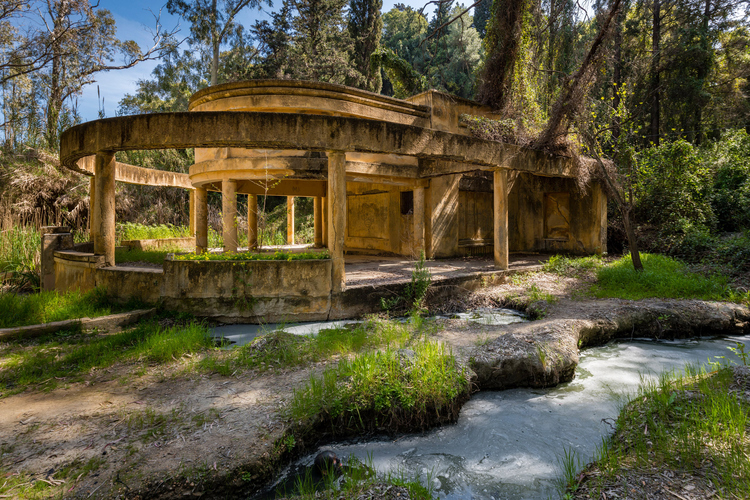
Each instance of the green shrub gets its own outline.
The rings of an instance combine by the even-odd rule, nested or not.
[[[638,176],[635,188],[637,200],[637,220],[663,226],[668,233],[678,232],[681,221],[687,221],[691,224],[713,227],[715,218],[710,201],[711,172],[702,160],[694,146],[683,140],[679,140],[641,151],[636,157]]]
[[[713,181],[713,193],[711,199],[712,206],[717,218],[718,229],[722,231],[738,231],[744,229],[750,229],[750,139],[745,130],[736,130],[727,132],[722,139],[711,146],[706,152],[706,157],[715,170],[715,175]]]

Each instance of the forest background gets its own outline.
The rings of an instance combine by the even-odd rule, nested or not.
[[[35,267],[39,225],[57,224],[73,225],[79,240],[87,239],[88,179],[60,168],[56,159],[61,131],[81,121],[76,98],[100,77],[152,60],[158,63],[150,76],[137,82],[136,90],[117,103],[116,115],[187,110],[189,95],[212,84],[259,78],[287,78],[338,83],[403,98],[432,88],[489,104],[506,118],[500,121],[474,120],[469,128],[480,137],[570,154],[604,159],[593,175],[610,179],[611,201],[608,234],[610,252],[622,252],[638,241],[645,250],[661,252],[731,276],[747,288],[750,271],[750,81],[749,0],[599,0],[586,4],[572,0],[483,0],[467,6],[451,0],[432,0],[420,10],[400,3],[382,13],[382,0],[283,0],[272,5],[258,0],[168,0],[162,9],[182,19],[184,31],[162,26],[157,13],[152,30],[153,42],[147,47],[119,38],[113,14],[88,0],[0,0],[0,136],[0,271],[14,272]],[[188,217],[188,194],[178,189],[119,185],[116,215],[120,223],[185,227]],[[184,173],[194,160],[191,149],[118,153],[119,161]],[[284,225],[283,198],[268,198],[269,224]],[[311,202],[300,199],[298,224],[303,240],[310,222]],[[261,8],[269,14],[251,24],[241,22],[243,13]],[[212,203],[211,225],[220,228],[218,196]],[[635,239],[628,242],[626,225],[632,219]],[[99,116],[107,116],[102,102]]]

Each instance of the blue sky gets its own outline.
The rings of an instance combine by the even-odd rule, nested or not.
[[[97,85],[101,96],[106,116],[114,116],[120,100],[124,95],[135,91],[137,80],[148,79],[153,69],[158,65],[158,61],[146,61],[131,69],[101,73],[97,77],[97,82],[84,88],[82,95],[78,97],[78,109],[84,122],[97,118],[101,101],[97,99]],[[116,22],[118,37],[122,40],[134,40],[144,49],[152,44],[152,37],[149,31],[155,28],[154,14],[159,15],[161,2],[142,0],[100,0],[99,6],[112,12]],[[161,23],[167,30],[179,25],[180,29],[179,36],[183,38],[189,34],[189,25],[177,17],[170,15],[165,8],[161,8]],[[246,27],[254,24],[255,20],[266,18],[273,9],[265,5],[262,11],[248,9],[241,14],[240,20]],[[401,2],[416,8],[421,8],[428,0],[401,0]],[[383,0],[383,11],[390,10],[397,1],[391,0]],[[280,0],[274,4],[280,4]]]

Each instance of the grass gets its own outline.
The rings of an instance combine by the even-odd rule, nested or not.
[[[552,255],[549,259],[543,266],[543,270],[547,272],[552,272],[561,275],[568,275],[579,276],[585,272],[601,268],[605,263],[601,257],[596,255],[584,257],[571,257],[563,255]]]
[[[152,226],[137,223],[127,222],[116,224],[116,241],[118,242],[129,240],[156,239],[179,238],[190,236],[189,228],[184,226],[176,226],[169,224],[152,225]]]
[[[362,352],[352,359],[342,358],[336,367],[323,372],[322,376],[312,376],[306,387],[295,391],[288,410],[289,420],[311,424],[323,418],[324,426],[334,435],[345,435],[387,428],[391,432],[401,429],[422,429],[427,427],[437,418],[448,420],[447,415],[455,410],[455,399],[468,392],[468,382],[462,369],[458,368],[452,355],[442,344],[427,340],[420,340],[413,343],[409,351],[399,350],[388,347],[383,350]]]
[[[35,226],[25,226],[3,223],[0,229],[0,283],[7,282],[15,289],[35,289],[39,287],[39,278],[37,270],[40,264],[41,234]]]
[[[598,282],[591,287],[591,294],[599,298],[612,297],[635,300],[649,298],[669,298],[715,300],[742,300],[741,296],[729,288],[727,278],[719,275],[706,276],[690,271],[685,264],[671,258],[656,254],[641,253],[644,269],[641,273],[635,271],[629,254],[598,269],[597,274]]]
[[[313,337],[300,336],[278,331],[256,338],[253,342],[234,349],[222,356],[208,357],[201,361],[201,365],[204,369],[227,375],[239,370],[252,369],[266,370],[301,366],[334,356],[344,356],[354,354],[366,349],[372,349],[382,346],[404,346],[414,334],[414,330],[407,324],[371,318],[368,322],[351,327],[334,328],[322,330]]]
[[[228,261],[245,260],[249,261],[262,260],[285,260],[289,261],[296,260],[306,260],[329,259],[330,255],[327,251],[290,253],[277,251],[273,253],[260,253],[248,251],[244,252],[200,253],[202,254],[190,253],[182,254],[174,256],[174,260],[187,261]]]
[[[750,441],[746,432],[750,403],[738,394],[728,392],[733,381],[732,368],[725,366],[712,373],[693,367],[687,367],[685,375],[679,376],[672,373],[663,374],[658,381],[643,383],[638,393],[624,408],[617,419],[614,437],[599,450],[593,467],[599,471],[591,475],[593,483],[586,486],[597,499],[605,484],[616,481],[630,470],[668,468],[707,477],[719,491],[719,498],[750,498]]]
[[[104,289],[97,288],[84,293],[76,291],[61,293],[54,291],[49,291],[32,294],[0,293],[0,318],[0,328],[5,328],[45,323],[87,317],[96,317],[139,308],[146,306],[142,302],[134,300],[121,305],[112,304]]]
[[[122,248],[116,249],[115,256],[115,263],[136,262],[148,262],[156,264],[162,264],[167,255],[170,253],[183,252],[182,248],[178,247],[170,248],[169,247],[156,250],[145,250]]]
[[[4,389],[1,395],[5,396],[22,391],[31,386],[47,390],[54,388],[59,381],[70,382],[79,381],[92,370],[106,368],[118,362],[128,361],[146,364],[153,363],[167,363],[185,355],[207,350],[213,346],[213,340],[208,336],[207,327],[193,320],[184,326],[162,327],[155,321],[139,323],[135,328],[124,332],[106,335],[88,334],[72,331],[62,331],[37,339],[0,344],[0,388]]]

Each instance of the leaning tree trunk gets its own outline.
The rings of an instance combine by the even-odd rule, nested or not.
[[[567,135],[571,122],[578,113],[585,99],[589,85],[595,76],[596,63],[600,60],[600,54],[603,43],[610,31],[615,17],[619,10],[621,0],[614,0],[610,11],[603,24],[586,57],[579,68],[563,85],[560,96],[553,106],[547,125],[535,142],[532,147],[536,149],[554,148],[558,142],[559,137]]]

